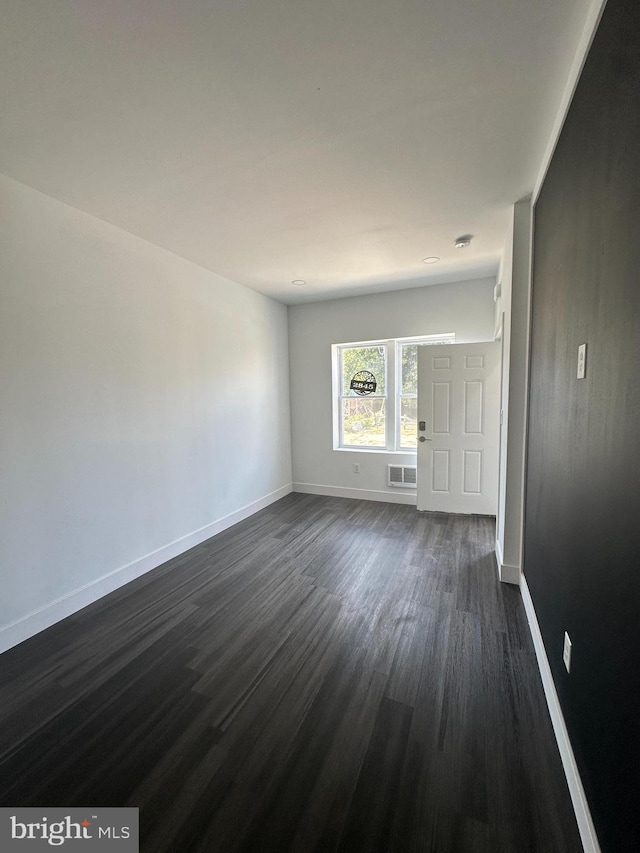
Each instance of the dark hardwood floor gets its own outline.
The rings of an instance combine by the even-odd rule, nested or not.
[[[144,853],[315,853],[581,853],[580,843],[518,590],[497,582],[493,552],[494,524],[487,518],[418,514],[413,507],[297,494],[288,497],[0,656],[0,806],[139,806]]]

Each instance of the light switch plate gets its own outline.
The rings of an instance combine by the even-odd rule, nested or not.
[[[571,661],[572,645],[571,641],[567,632],[564,633],[563,656],[563,660],[566,669],[569,674],[570,671]]]
[[[586,372],[586,356],[587,344],[585,343],[579,346],[578,351],[578,355],[577,378],[580,379],[585,378]]]

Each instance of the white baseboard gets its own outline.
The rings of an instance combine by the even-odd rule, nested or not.
[[[547,703],[555,734],[585,853],[601,853],[586,797],[577,766],[556,690],[530,592],[524,574],[520,582],[521,593],[534,645]]]
[[[495,541],[495,554],[498,573],[498,578],[501,579],[501,569],[503,558],[502,549],[500,541],[497,538]]]
[[[520,585],[521,577],[520,567],[502,563],[499,570],[500,582],[516,585]]]
[[[516,585],[520,585],[521,574],[520,567],[512,565],[506,564],[503,561],[503,554],[501,544],[496,538],[495,545],[495,552],[499,581]]]
[[[326,496],[337,497],[404,504],[416,506],[417,498],[415,491],[406,492],[403,488],[396,491],[382,491],[304,483],[293,483],[293,491],[302,493]]]
[[[45,606],[5,626],[0,629],[0,653],[6,651],[119,588],[129,582],[250,516],[293,491],[292,484],[288,484],[273,492],[219,519],[169,543],[65,595]]]

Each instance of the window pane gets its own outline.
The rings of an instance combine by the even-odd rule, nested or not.
[[[402,447],[413,447],[417,446],[417,398],[402,398],[400,406],[401,424],[401,439],[400,443]]]
[[[386,447],[385,420],[385,399],[377,397],[356,397],[342,400],[343,430],[343,446],[363,446]]]
[[[402,369],[402,381],[401,394],[417,394],[417,362],[418,344],[405,344],[401,346]]]
[[[350,347],[342,350],[343,395],[356,397],[360,396],[355,389],[351,389],[351,383],[368,383],[375,382],[375,395],[386,395],[385,377],[386,346],[382,346]],[[366,392],[370,388],[369,384],[355,386]],[[374,376],[373,381],[368,374]]]

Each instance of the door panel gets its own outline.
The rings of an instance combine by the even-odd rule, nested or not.
[[[451,399],[449,382],[433,382],[433,401],[432,414],[433,432],[437,434],[446,435],[450,434],[450,414],[451,416],[450,403]]]
[[[494,515],[497,509],[498,475],[500,365],[501,351],[499,342],[488,342],[479,344],[446,345],[446,356],[443,352],[444,346],[419,346],[418,351],[418,420],[425,420],[425,429],[419,432],[418,453],[418,509],[422,511],[437,511]]]

